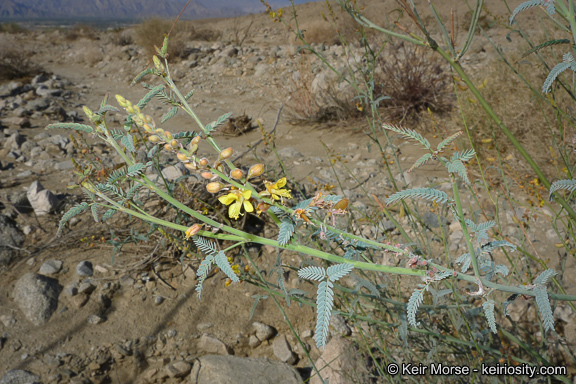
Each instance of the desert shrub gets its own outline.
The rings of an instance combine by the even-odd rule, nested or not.
[[[122,46],[126,46],[134,44],[134,39],[133,35],[132,30],[128,29],[120,29],[112,32],[110,36],[111,40],[115,45]]]
[[[5,24],[0,24],[0,33],[5,33],[12,34],[23,33],[27,32],[27,29],[26,29],[17,23],[3,23]]]
[[[377,58],[374,83],[374,97],[390,96],[379,104],[385,108],[384,113],[391,121],[400,122],[409,117],[417,118],[420,112],[429,109],[435,112],[446,112],[451,109],[454,101],[451,90],[450,76],[447,70],[447,65],[439,58],[424,51],[402,42],[397,44],[390,44],[385,52]]]
[[[95,27],[84,24],[78,23],[74,25],[64,33],[64,38],[69,41],[74,41],[80,38],[91,39],[89,40],[94,40],[98,39],[98,31]]]
[[[42,67],[30,59],[30,53],[22,49],[17,49],[0,45],[0,79],[9,80],[34,76],[42,72]]]

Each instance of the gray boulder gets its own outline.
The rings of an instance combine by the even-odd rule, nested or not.
[[[192,369],[189,383],[194,384],[210,384],[214,383],[225,384],[276,384],[280,383],[285,384],[298,384],[302,383],[302,379],[296,369],[286,364],[268,359],[252,358],[244,358],[232,356],[205,355],[196,360]]]
[[[16,226],[15,222],[7,216],[0,215],[0,264],[9,264],[17,254],[18,250],[14,247],[20,247],[24,241],[25,236]]]
[[[27,371],[21,370],[9,370],[0,380],[0,384],[25,384],[40,383],[40,377],[31,373]]]
[[[16,303],[27,318],[36,325],[40,325],[45,324],[56,310],[58,305],[58,297],[63,288],[57,280],[41,275],[33,273],[28,273],[21,277],[17,282],[14,289],[13,296]]]
[[[48,190],[43,187],[39,181],[34,181],[28,189],[27,194],[27,198],[31,205],[34,210],[35,214],[39,216],[47,214],[51,212],[55,209],[59,202],[58,197]]]

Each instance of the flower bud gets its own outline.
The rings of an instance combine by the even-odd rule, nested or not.
[[[199,144],[200,140],[201,140],[200,136],[195,136],[191,141],[191,145],[195,145]]]
[[[180,161],[184,162],[189,160],[187,155],[183,154],[185,153],[179,152],[177,153],[177,157]]]
[[[169,141],[173,139],[173,135],[168,131],[164,131],[164,135],[167,141]]]
[[[185,231],[185,237],[187,240],[191,237],[195,236],[200,230],[202,228],[203,224],[195,224],[193,225]]]
[[[171,151],[172,149],[171,145],[168,143],[167,142],[164,146],[164,149],[168,151]]]
[[[174,149],[180,148],[179,147],[179,143],[176,139],[172,139],[170,142],[171,147]]]
[[[148,124],[144,124],[143,127],[146,132],[150,133],[154,132],[152,127]]]
[[[188,169],[192,171],[198,170],[198,167],[196,163],[194,162],[188,162],[183,165]]]
[[[216,177],[216,175],[210,172],[209,172],[205,171],[207,172],[202,172],[201,175],[203,178],[208,179],[208,180],[213,178],[215,175]]]
[[[195,145],[189,145],[189,154],[194,154],[198,149],[198,145],[194,144]]]
[[[119,94],[115,95],[116,98],[118,103],[121,107],[125,107],[127,106],[126,99],[120,95]]]
[[[270,205],[266,203],[262,202],[260,202],[257,207],[256,210],[258,214],[264,212],[266,212],[270,207]]]
[[[207,167],[209,163],[208,159],[204,158],[203,158],[201,159],[200,159],[199,163],[200,167],[204,168]]]
[[[336,203],[333,208],[335,210],[344,210],[348,207],[349,201],[347,198],[343,198]]]
[[[223,164],[219,161],[218,161],[213,164],[213,168],[219,171],[220,172],[224,172],[224,168]]]
[[[207,184],[206,188],[208,192],[213,193],[217,193],[222,190],[225,186],[223,183],[219,182],[212,182],[208,184]]]
[[[160,135],[164,135],[164,130],[160,128],[157,128],[155,131],[156,133]]]
[[[158,70],[162,72],[164,72],[164,67],[159,58],[155,55],[153,57],[153,61],[156,68]]]
[[[93,115],[95,114],[86,106],[83,106],[83,110],[87,117],[91,120]]]
[[[222,160],[227,159],[232,156],[233,152],[233,149],[230,147],[221,151],[219,156],[219,160]]]
[[[244,174],[242,170],[238,168],[236,168],[230,172],[230,177],[236,180],[240,180],[243,176]]]
[[[133,105],[133,108],[136,115],[140,115],[141,113],[140,107],[137,105]]]
[[[150,115],[146,115],[144,119],[144,120],[146,123],[154,125],[154,121],[152,117]]]
[[[259,176],[263,173],[264,169],[264,164],[255,164],[249,169],[247,179],[251,179],[250,178]]]
[[[159,143],[161,141],[160,137],[159,137],[156,135],[152,135],[150,136],[149,136],[148,140],[153,143],[156,144],[154,143]]]

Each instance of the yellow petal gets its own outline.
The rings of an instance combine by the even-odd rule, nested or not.
[[[240,215],[240,211],[242,204],[239,202],[235,202],[234,204],[230,205],[229,210],[229,217],[234,219],[238,219]]]
[[[244,199],[249,199],[251,195],[251,191],[250,190],[246,190],[242,192],[242,197],[243,195]]]
[[[223,204],[228,205],[238,199],[238,197],[234,194],[232,193],[227,194],[229,195],[222,196],[217,199]]]
[[[252,205],[249,201],[244,201],[244,208],[246,212],[253,212],[254,210],[253,206]]]
[[[275,192],[280,196],[288,198],[292,198],[292,197],[289,190],[283,189],[279,190]]]
[[[280,179],[276,182],[276,188],[282,188],[285,184],[286,186],[287,179],[286,181],[286,177],[284,177]]]

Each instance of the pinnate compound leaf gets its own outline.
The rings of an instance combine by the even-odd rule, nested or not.
[[[459,136],[464,132],[460,131],[450,136],[438,144],[437,149],[438,152],[442,151],[443,149],[449,145]]]
[[[164,85],[158,85],[148,92],[137,104],[140,109],[142,109],[160,92],[164,89]]]
[[[102,224],[103,223],[107,221],[109,219],[115,214],[117,213],[117,210],[113,209],[108,209],[104,214],[101,219]]]
[[[217,247],[215,243],[200,236],[194,236],[193,239],[194,244],[205,254],[215,256],[218,251]]]
[[[333,283],[329,280],[323,281],[319,284],[317,294],[317,322],[315,330],[315,336],[316,344],[319,349],[325,347],[327,339],[330,319],[332,314],[333,300]]]
[[[220,117],[215,121],[210,123],[205,126],[205,131],[208,135],[210,132],[223,124],[231,117],[232,113],[230,112],[225,114]]]
[[[214,260],[216,264],[226,275],[231,280],[236,283],[240,281],[237,275],[236,275],[223,251],[220,251],[215,255]]]
[[[280,225],[278,239],[278,244],[282,246],[287,245],[295,231],[295,227],[291,220],[289,219],[284,219],[286,220],[282,220]]]
[[[61,235],[60,234],[64,226],[71,218],[80,214],[84,212],[89,207],[88,203],[84,202],[82,202],[69,209],[62,217],[59,223],[58,231],[57,235]]]
[[[310,280],[323,281],[326,277],[326,272],[323,267],[309,266],[307,267],[301,268],[298,272],[298,277]]]
[[[552,309],[550,304],[546,287],[542,286],[536,286],[534,289],[536,302],[544,325],[545,330],[554,331],[554,321]]]
[[[123,136],[122,135],[121,142],[124,146],[127,149],[131,152],[136,152],[135,146],[134,144],[134,140],[132,136],[133,135],[128,134]]]
[[[160,148],[160,146],[158,145],[154,145],[149,151],[147,155],[148,158],[152,158],[159,152]]]
[[[458,160],[462,162],[467,162],[473,158],[474,158],[475,154],[476,154],[474,150],[472,149],[467,149],[469,150],[459,151],[454,153],[451,157],[451,161],[453,162]]]
[[[197,292],[198,298],[201,298],[201,294],[203,289],[203,284],[211,268],[215,256],[211,254],[205,257],[205,258],[201,263],[197,271],[198,282],[196,286],[195,291]]]
[[[424,288],[420,289],[416,288],[410,298],[408,302],[407,309],[407,318],[408,322],[411,326],[415,327],[419,326],[420,322],[416,322],[416,314],[420,305],[423,301]]]
[[[139,163],[129,166],[126,175],[127,178],[131,178],[139,176],[148,166],[152,165],[152,162],[148,162],[147,164]]]
[[[151,68],[147,68],[141,72],[133,79],[132,83],[133,85],[138,83],[139,82],[146,76],[150,74],[155,74],[156,72],[155,70]]]
[[[119,112],[119,109],[110,105],[104,105],[95,113],[101,116],[106,113],[109,112]]]
[[[429,141],[421,135],[415,131],[407,128],[392,126],[394,125],[383,124],[383,128],[390,130],[399,134],[405,138],[415,140],[426,148],[430,150],[431,148]]]
[[[574,58],[571,53],[565,53],[563,56],[563,62],[558,64],[551,70],[546,79],[543,86],[542,91],[544,93],[548,93],[550,90],[554,81],[561,73],[570,68],[570,69],[575,70],[574,65]]]
[[[447,166],[448,172],[453,173],[457,173],[466,184],[469,184],[470,182],[468,177],[466,168],[464,164],[461,160],[456,160],[451,162],[447,163]]]
[[[511,25],[514,21],[515,17],[521,12],[528,9],[541,5],[546,5],[547,12],[551,15],[555,14],[554,0],[530,0],[520,4],[519,6],[515,8],[509,21]]]
[[[425,154],[421,157],[412,165],[410,169],[407,170],[407,173],[409,173],[414,170],[425,164],[430,160],[433,158],[432,154],[428,153],[426,154]]]
[[[88,125],[87,125],[75,123],[53,123],[55,124],[50,124],[44,129],[71,129],[88,133],[92,133],[94,128]]]
[[[465,253],[456,259],[455,262],[462,265],[461,271],[462,273],[466,273],[469,268],[471,264],[471,257],[469,253]]]
[[[96,204],[92,204],[91,207],[91,211],[95,222],[98,223],[99,221],[98,209],[98,205]]]
[[[521,58],[523,58],[544,48],[551,46],[563,44],[570,44],[571,42],[570,40],[566,39],[554,39],[556,40],[552,40],[542,43],[523,54]]]
[[[495,317],[494,310],[494,301],[492,300],[488,300],[482,304],[486,318],[490,327],[491,331],[495,334],[497,334],[497,330]]]
[[[553,182],[550,188],[549,198],[552,199],[552,194],[557,191],[560,190],[565,190],[569,192],[571,192],[576,191],[576,179],[569,180],[567,179],[565,180],[560,180]]]
[[[481,247],[480,252],[482,253],[486,253],[491,252],[496,249],[500,247],[506,247],[510,248],[510,251],[513,252],[516,250],[517,246],[504,240],[496,240],[498,241],[493,241],[486,244]]]
[[[162,116],[161,121],[161,123],[164,123],[171,118],[177,115],[178,111],[179,111],[179,107],[176,106],[172,108],[172,109]]]
[[[544,271],[538,276],[537,276],[533,283],[536,285],[544,285],[548,283],[548,280],[557,275],[556,271],[552,269],[548,269]]]
[[[389,197],[386,201],[387,205],[395,202],[399,200],[403,200],[407,198],[418,198],[422,199],[431,200],[438,203],[446,203],[449,199],[448,195],[442,191],[430,188],[416,188],[414,189],[410,189],[398,192]]]
[[[354,265],[346,263],[341,263],[343,264],[338,264],[328,267],[326,271],[329,280],[333,281],[334,282],[338,280],[346,275],[354,269]]]

